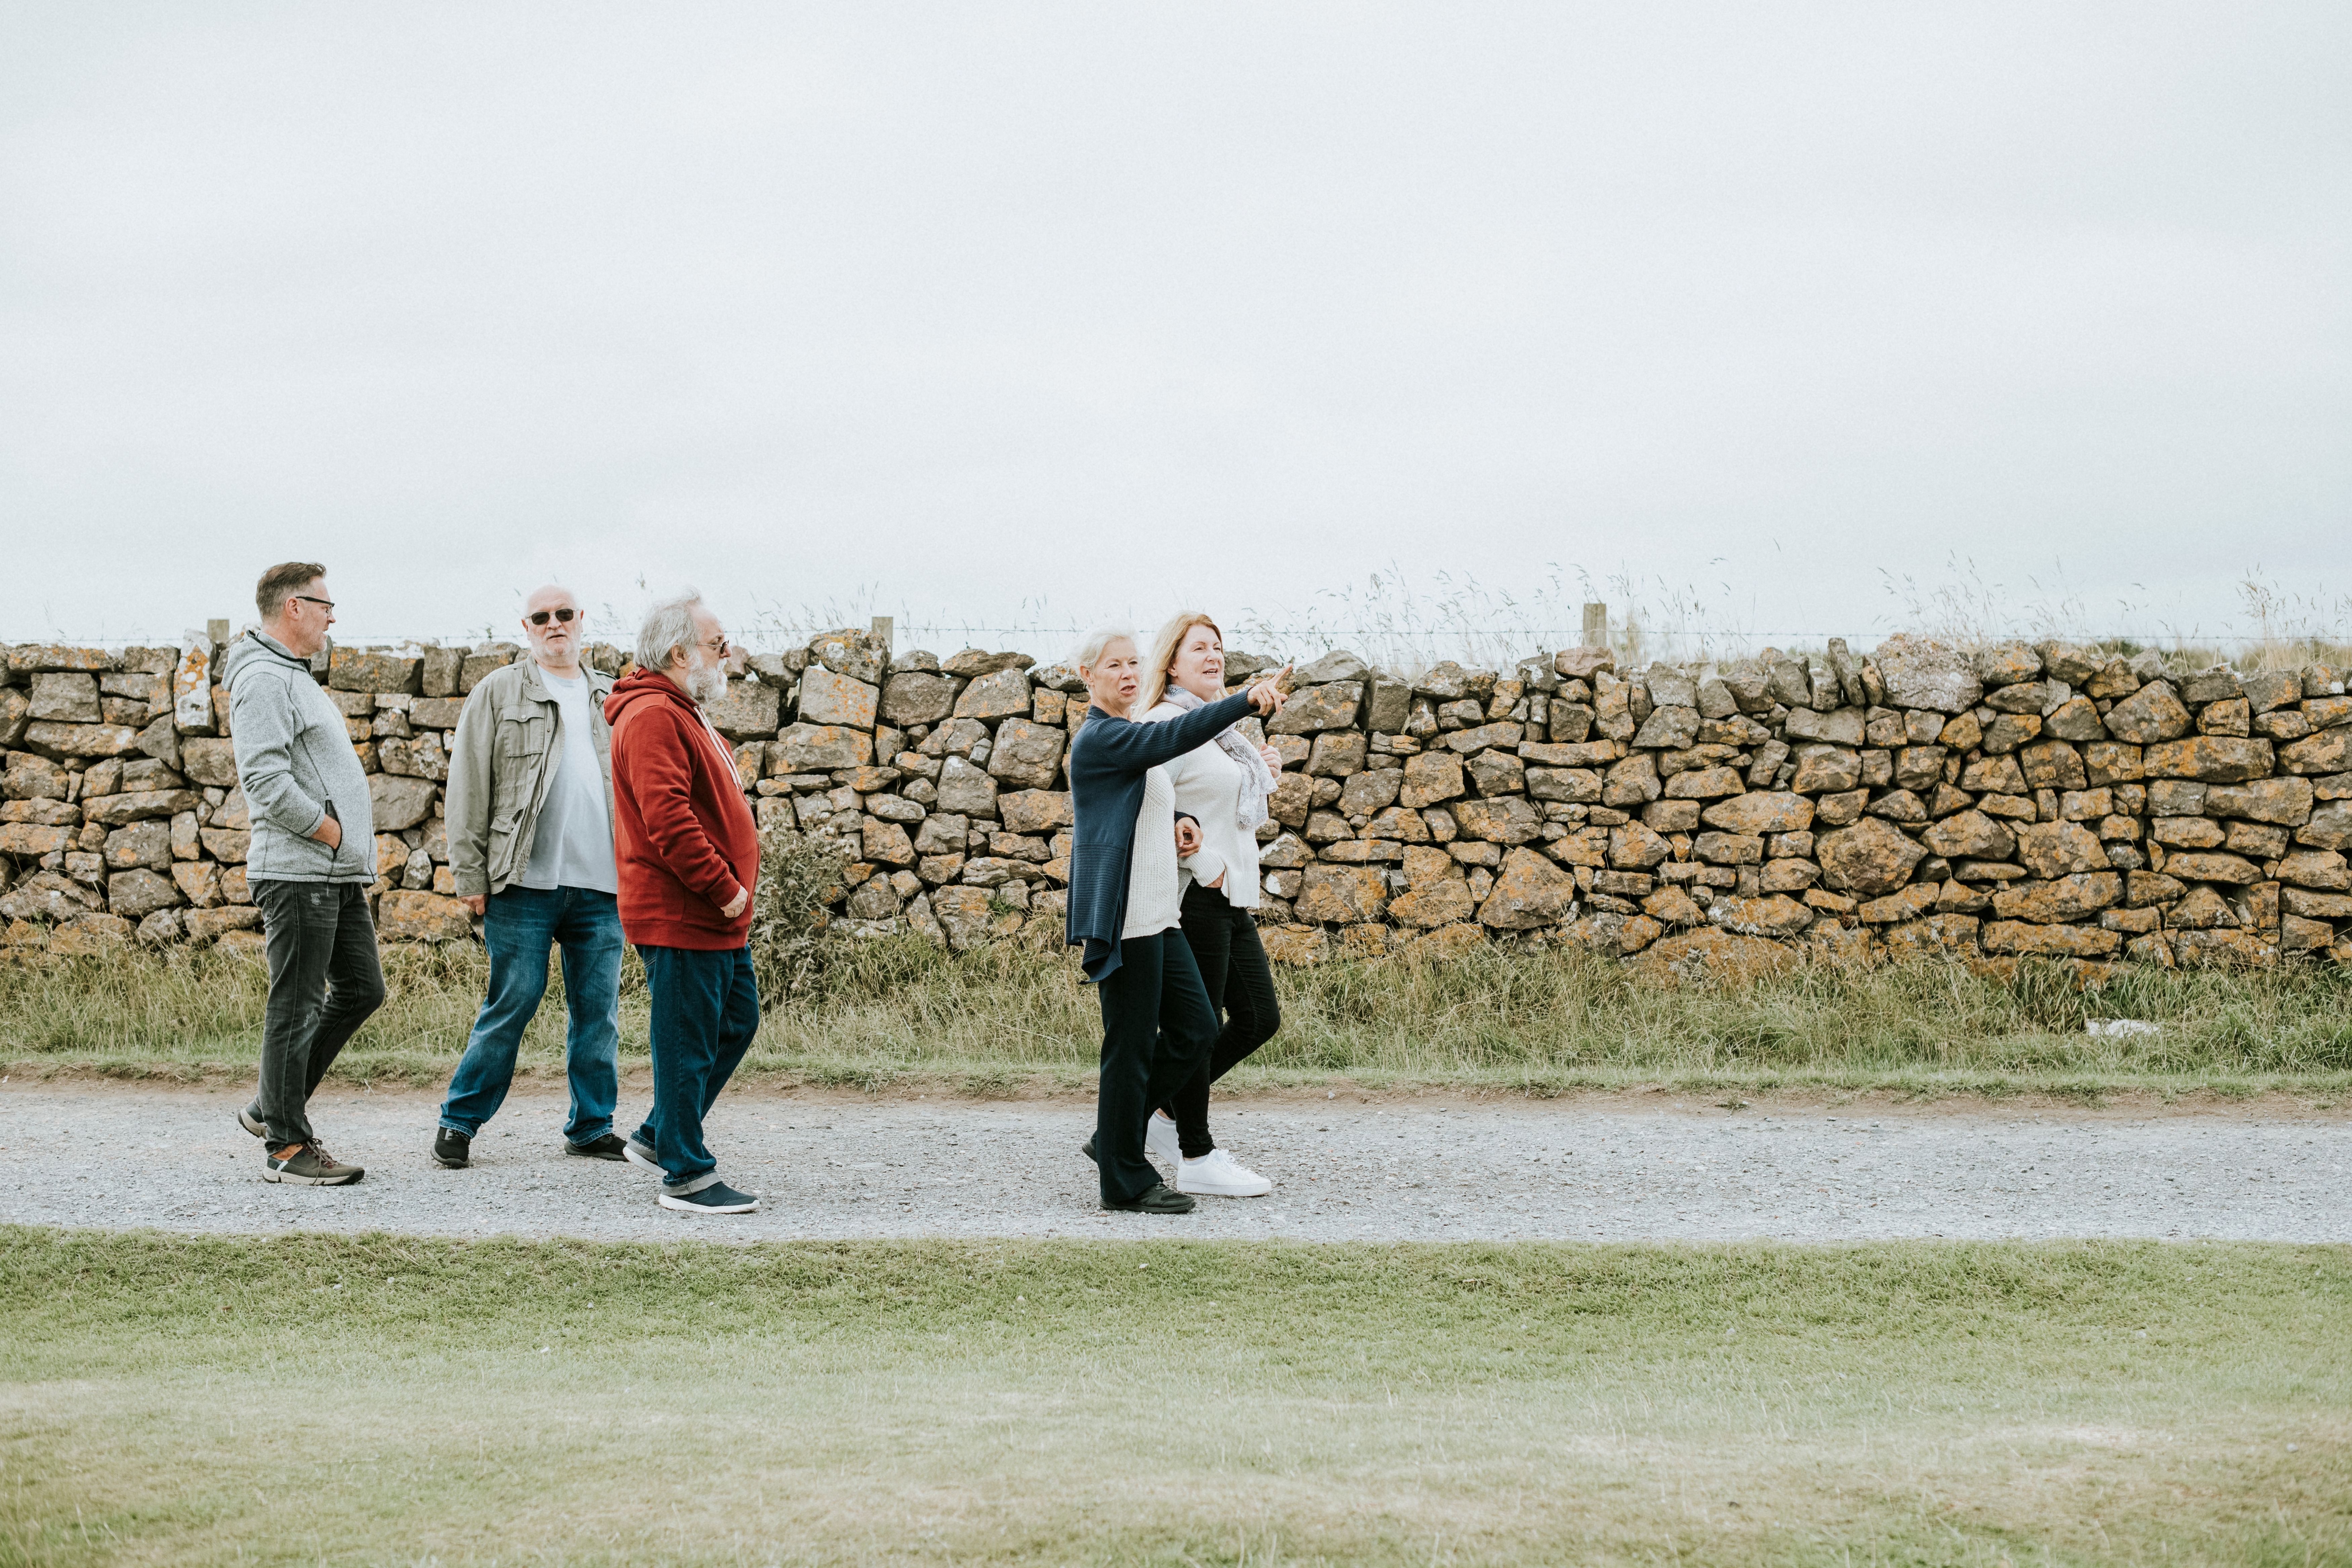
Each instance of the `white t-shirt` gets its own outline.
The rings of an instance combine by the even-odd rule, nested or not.
[[[590,690],[586,678],[561,679],[542,669],[540,677],[559,705],[562,750],[535,829],[531,851],[518,884],[539,889],[574,888],[617,894],[617,878],[608,797],[593,736]]]
[[[1179,864],[1174,845],[1174,789],[1164,766],[1148,769],[1131,853],[1129,893],[1121,939],[1150,936],[1179,926],[1181,921]]]

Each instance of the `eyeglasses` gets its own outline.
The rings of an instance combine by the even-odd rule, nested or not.
[[[531,613],[526,617],[530,624],[536,626],[545,626],[551,617],[557,624],[568,624],[582,614],[569,605],[550,610],[544,609]]]
[[[315,596],[300,595],[289,595],[290,599],[315,604],[331,613],[334,607],[333,601]]]
[[[700,645],[712,653],[715,658],[725,658],[730,650],[730,644],[727,638],[722,635],[715,638],[706,641]]]

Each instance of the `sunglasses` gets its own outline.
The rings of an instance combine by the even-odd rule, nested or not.
[[[315,604],[320,606],[331,613],[335,606],[332,601],[316,596],[304,595],[289,595],[290,599]]]
[[[557,624],[567,624],[581,616],[581,612],[568,606],[550,610],[544,609],[531,613],[525,618],[534,626],[547,626],[551,617]]]

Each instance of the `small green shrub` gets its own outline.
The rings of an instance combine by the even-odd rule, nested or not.
[[[843,866],[836,849],[790,829],[776,828],[761,833],[761,870],[755,894],[750,948],[763,1006],[772,1008],[786,997],[805,992],[820,979],[836,940],[832,937],[828,902],[841,889]]]

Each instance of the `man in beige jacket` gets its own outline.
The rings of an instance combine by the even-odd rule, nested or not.
[[[570,591],[549,585],[530,595],[522,622],[531,657],[491,673],[469,695],[457,731],[446,803],[449,858],[457,894],[480,917],[492,966],[486,997],[440,1112],[431,1154],[445,1168],[469,1165],[471,1141],[500,1106],[511,1084],[519,1043],[545,994],[551,947],[562,948],[569,1019],[566,1062],[572,1102],[563,1141],[572,1154],[620,1161],[625,1145],[611,1130],[617,1100],[617,991],[625,942],[619,919],[611,798],[610,733],[603,708],[613,678],[581,666],[583,619]]]

